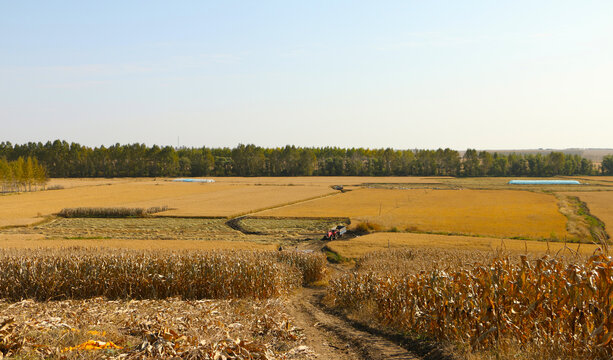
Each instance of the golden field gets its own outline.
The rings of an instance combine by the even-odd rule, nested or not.
[[[78,186],[61,189],[0,196],[0,226],[33,224],[41,220],[44,216],[59,212],[62,208],[77,207],[138,207],[167,206],[172,209],[160,215],[187,216],[230,216],[328,194],[335,191],[326,186],[254,186],[217,183],[211,184],[187,183],[177,183],[165,180],[154,180],[150,179],[125,182],[111,182],[107,185]],[[82,184],[83,180],[77,179],[77,184]]]
[[[112,249],[155,250],[171,249],[176,250],[223,250],[227,249],[246,250],[272,250],[276,249],[278,244],[252,241],[228,240],[138,240],[112,239],[45,239],[44,235],[40,234],[0,234],[0,249],[59,249],[63,248]]]
[[[404,184],[439,184],[442,179],[453,179],[450,177],[424,177],[402,176],[395,177],[391,176],[387,177],[332,176],[312,176],[310,177],[212,177],[216,182],[224,184],[248,184],[252,185],[256,184],[267,185],[294,185],[317,186],[330,186],[334,185],[357,186],[364,184],[375,183]]]
[[[58,188],[69,188],[87,186],[114,185],[115,184],[152,181],[151,178],[50,178],[45,187]]]
[[[604,222],[606,230],[610,231],[613,230],[613,191],[603,191],[599,192],[581,192],[563,193],[566,195],[579,197],[577,198],[586,203],[589,209],[591,214],[595,216],[599,219]]]
[[[396,227],[401,230],[486,235],[497,237],[563,238],[567,236],[566,219],[558,210],[557,201],[553,195],[523,191],[497,190],[435,190],[429,189],[403,190],[361,189],[344,193],[333,197],[323,198],[261,212],[257,216],[320,217],[349,217],[355,222],[372,222],[387,228]]]
[[[370,252],[388,249],[388,243],[390,249],[423,249],[427,248],[440,249],[473,250],[482,251],[503,250],[511,252],[524,253],[527,248],[527,253],[544,253],[549,252],[554,254],[558,252],[569,253],[573,251],[588,255],[594,253],[599,246],[591,244],[566,244],[558,242],[551,242],[524,240],[478,237],[407,233],[374,233],[346,241],[342,240],[332,241],[327,244],[328,248],[345,258],[358,258]]]

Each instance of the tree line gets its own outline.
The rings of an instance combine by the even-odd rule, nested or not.
[[[10,192],[29,191],[37,190],[40,187],[44,187],[47,181],[47,176],[44,166],[39,163],[36,158],[29,156],[25,159],[22,157],[18,157],[17,160],[9,161],[0,157],[0,185],[2,193]]]
[[[593,175],[613,172],[613,157],[607,158],[600,169],[595,168],[591,161],[578,155],[566,155],[560,151],[547,154],[503,154],[469,149],[462,155],[457,151],[449,149],[427,150],[409,150],[321,147],[301,147],[289,146],[274,148],[265,148],[250,144],[241,144],[233,148],[181,148],[153,146],[149,147],[143,144],[134,144],[93,147],[57,140],[52,142],[42,143],[12,144],[8,142],[0,142],[0,157],[10,161],[29,157],[36,158],[46,169],[49,177],[152,177],[199,176],[509,176]]]
[[[603,161],[602,159],[601,170],[603,175],[613,175],[613,155],[606,155],[608,156],[604,156]]]

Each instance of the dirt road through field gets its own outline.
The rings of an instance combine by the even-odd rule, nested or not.
[[[295,325],[303,329],[310,347],[317,353],[317,359],[339,359],[343,360],[356,359],[378,360],[389,359],[421,359],[403,348],[384,338],[356,328],[341,318],[322,310],[319,304],[321,298],[325,293],[325,289],[304,288],[292,301],[287,311],[296,321]]]

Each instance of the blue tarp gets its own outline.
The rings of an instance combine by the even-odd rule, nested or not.
[[[178,178],[180,179],[175,179],[172,181],[179,182],[188,182],[205,183],[214,183],[215,181],[211,179],[196,179],[182,178]]]
[[[524,185],[578,185],[582,184],[579,181],[575,180],[512,180],[507,184]]]

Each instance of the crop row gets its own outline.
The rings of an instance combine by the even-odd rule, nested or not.
[[[162,252],[143,251],[73,250],[51,253],[30,250],[7,253],[0,256],[0,297],[11,300],[30,299],[42,300],[59,299],[84,299],[96,297],[105,297],[111,299],[162,299],[172,297],[181,297],[185,299],[224,298],[253,298],[260,299],[280,296],[290,292],[304,283],[320,280],[325,273],[325,257],[319,254],[259,251]]]
[[[64,208],[56,215],[67,218],[82,218],[86,217],[97,218],[114,218],[137,217],[143,217],[152,214],[168,210],[168,206],[159,206],[161,207],[139,208],[111,207],[112,208],[94,207]]]
[[[395,329],[450,342],[463,344],[475,350],[492,350],[504,352],[506,347],[529,346],[549,356],[591,359],[610,358],[613,354],[613,259],[600,253],[580,262],[570,263],[546,257],[530,261],[523,255],[516,261],[507,257],[497,257],[489,263],[453,268],[447,271],[433,270],[418,273],[357,271],[331,281],[328,298],[335,307],[358,311],[371,307],[373,316],[381,323]],[[406,259],[413,259],[408,253]]]

